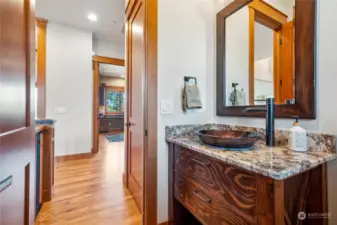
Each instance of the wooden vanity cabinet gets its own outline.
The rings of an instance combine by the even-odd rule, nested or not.
[[[39,211],[43,203],[46,202],[51,201],[52,199],[54,180],[54,154],[55,156],[54,149],[54,128],[50,126],[42,126],[36,126],[36,204],[35,208],[36,216]]]
[[[309,171],[284,180],[275,180],[226,163],[217,159],[170,143],[169,184],[170,184],[169,197],[169,214],[170,224],[194,224],[198,221],[198,223],[215,225],[219,224],[238,225],[250,225],[254,224],[269,225],[275,224],[280,225],[284,225],[297,224],[297,222],[302,222],[301,224],[324,224],[324,219],[307,219],[298,221],[298,212],[302,211],[316,213],[327,212],[326,203],[326,182],[322,176],[325,174],[325,165],[317,167]],[[192,223],[191,218],[192,215],[197,220]],[[188,221],[183,218],[189,218]]]

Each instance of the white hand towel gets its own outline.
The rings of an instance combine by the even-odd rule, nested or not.
[[[191,109],[202,108],[202,104],[200,96],[200,92],[198,86],[196,85],[185,85],[183,92],[183,110]]]

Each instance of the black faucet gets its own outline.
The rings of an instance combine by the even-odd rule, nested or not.
[[[266,145],[269,147],[274,147],[275,142],[274,138],[275,134],[274,133],[275,121],[275,117],[274,108],[275,110],[274,98],[266,98],[266,106],[264,107],[257,107],[247,108],[242,112],[250,112],[265,111],[266,113]]]

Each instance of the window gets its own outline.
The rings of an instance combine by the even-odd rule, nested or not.
[[[124,114],[124,98],[125,100],[124,88],[122,87],[116,87],[106,86],[105,89],[105,106],[106,114]]]

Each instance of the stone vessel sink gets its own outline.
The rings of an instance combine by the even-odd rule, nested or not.
[[[197,134],[201,141],[206,144],[209,145],[217,147],[221,147],[235,149],[243,149],[250,148],[254,145],[258,138],[258,137],[257,133],[245,131],[241,131],[219,130],[215,130],[209,129],[211,130],[198,130]]]

